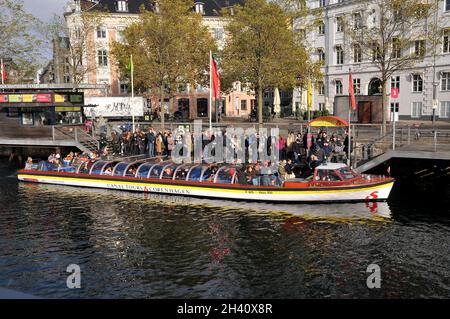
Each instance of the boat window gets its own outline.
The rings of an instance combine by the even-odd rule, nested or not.
[[[339,176],[337,175],[336,171],[327,169],[319,169],[317,172],[316,180],[325,181],[339,181],[341,180]]]
[[[90,174],[99,174],[101,173],[103,168],[107,162],[105,161],[98,161],[93,164],[90,170]]]
[[[113,170],[114,166],[119,162],[108,162],[107,164],[103,166],[101,173],[103,175],[107,175],[111,176],[113,174]]]
[[[42,161],[38,163],[38,170],[43,171],[58,171],[58,165],[56,164],[50,163],[46,161]]]
[[[117,164],[113,170],[113,176],[123,176],[127,167],[128,167],[129,163],[125,162],[121,162]]]
[[[135,177],[137,172],[137,169],[139,165],[137,162],[136,164],[128,165],[127,169],[126,167],[126,171],[124,175],[124,176],[131,177]]]
[[[174,178],[176,180],[186,180],[186,178],[190,168],[190,166],[182,165],[176,169],[176,170]]]
[[[37,170],[42,171],[46,171],[47,169],[47,162],[45,161],[41,161],[38,163]]]
[[[170,165],[166,165],[163,169],[161,176],[162,179],[172,179],[175,171],[178,166],[179,165],[173,164],[168,164]]]
[[[205,170],[204,171],[202,176],[201,181],[206,182],[212,182],[214,179],[216,173],[218,169],[218,167],[214,165],[209,167]]]
[[[224,167],[220,169],[217,172],[215,180],[215,183],[220,183],[229,184],[233,182],[233,178],[236,172],[236,169],[233,167]]]
[[[78,173],[81,173],[88,174],[91,168],[94,163],[95,162],[89,161],[85,161],[80,164],[78,168]]]
[[[136,177],[141,178],[147,178],[149,171],[154,164],[152,163],[147,163],[140,165],[137,171],[137,173]]]
[[[359,175],[351,169],[347,167],[344,167],[338,170],[338,171],[341,176],[344,180],[347,180],[355,178]]]
[[[59,168],[59,172],[74,173],[76,172],[76,167],[72,166],[73,165],[69,165],[67,166],[62,166]]]
[[[190,181],[200,181],[201,174],[203,170],[203,166],[200,165],[192,167],[190,171],[189,170],[188,179]]]
[[[159,178],[164,166],[165,165],[154,165],[150,171],[148,177],[151,178]]]

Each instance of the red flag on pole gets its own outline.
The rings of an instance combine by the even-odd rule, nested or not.
[[[216,99],[220,99],[220,76],[218,68],[217,62],[214,58],[214,56],[212,56],[211,59],[211,67],[212,85],[213,97]]]
[[[350,71],[349,76],[349,95],[351,103],[351,107],[353,111],[354,110],[356,109],[356,102],[354,93],[354,89],[352,75]]]
[[[3,59],[1,59],[0,75],[2,84],[4,84],[6,80],[6,71],[4,66]]]

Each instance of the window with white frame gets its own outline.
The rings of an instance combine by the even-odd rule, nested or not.
[[[442,72],[441,75],[441,91],[450,91],[450,72]]]
[[[414,74],[412,75],[413,81],[413,92],[422,92],[423,90],[423,80],[422,75],[418,74]]]
[[[128,12],[128,1],[120,0],[121,1],[116,1],[116,10],[119,12]]]
[[[362,16],[360,12],[358,12],[353,14],[353,27],[355,30],[360,29],[361,29],[362,25]]]
[[[439,113],[439,117],[442,118],[449,118],[450,116],[450,101],[442,101],[440,106]]]
[[[422,102],[414,102],[412,103],[411,112],[411,117],[414,118],[419,118],[421,116],[422,112]]]
[[[326,5],[326,0],[319,0],[319,7],[325,7]]]
[[[450,0],[445,0],[445,11],[450,11]]]
[[[344,52],[342,47],[341,46],[337,46],[336,49],[336,64],[340,65],[344,64]]]
[[[415,56],[418,57],[424,57],[426,52],[426,41],[424,40],[416,40],[415,43]]]
[[[319,81],[317,85],[318,85],[318,94],[320,95],[324,95],[325,93],[325,89],[324,82],[320,81]]]
[[[336,18],[336,32],[343,32],[344,30],[344,23],[343,16],[342,18],[341,16]]]
[[[377,43],[373,43],[372,46],[372,60],[373,62],[382,60],[381,59],[381,49],[379,44]]]
[[[200,2],[196,2],[198,3],[195,3],[195,12],[203,15],[204,13],[205,15],[204,8],[204,3]]]
[[[324,111],[325,109],[325,103],[318,103],[319,112],[320,111]]]
[[[354,44],[353,49],[353,57],[354,63],[358,63],[362,62],[362,53],[361,46],[358,44]]]
[[[341,80],[336,80],[335,83],[335,87],[336,95],[342,95],[343,93],[343,84]]]
[[[361,94],[361,81],[362,80],[354,78],[356,79],[353,79],[354,93],[355,94]]]
[[[106,31],[105,27],[102,26],[98,26],[97,29],[97,38],[101,39],[105,39],[106,37]]]
[[[394,88],[398,88],[400,91],[400,76],[393,76],[391,79],[391,89]]]
[[[401,49],[400,40],[397,38],[392,38],[392,57],[393,59],[397,59],[401,58]]]
[[[116,36],[116,38],[117,42],[122,43],[124,43],[125,39],[125,27],[117,27]]]
[[[324,35],[325,33],[325,25],[323,21],[319,21],[321,22],[318,22],[318,34],[320,35]]]
[[[108,60],[107,51],[105,50],[98,50],[97,53],[98,61],[98,65],[101,66],[108,66]]]
[[[443,30],[443,37],[442,41],[443,45],[443,53],[450,53],[450,29],[447,29]]]

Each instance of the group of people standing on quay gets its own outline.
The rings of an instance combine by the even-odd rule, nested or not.
[[[134,133],[130,130],[120,134],[114,131],[111,134],[111,135],[107,141],[106,145],[103,145],[101,152],[103,156],[110,154],[118,156],[148,155],[149,157],[162,156],[170,156],[175,144],[175,141],[171,130],[155,131],[151,126],[146,133],[137,127]]]
[[[290,161],[293,165],[306,164],[314,166],[321,163],[325,160],[336,163],[341,162],[345,163],[347,159],[348,149],[348,137],[346,131],[339,135],[336,131],[329,134],[327,130],[320,130],[316,136],[311,133],[309,139],[307,132],[294,131],[290,131],[287,136],[279,135],[275,145],[271,145],[271,139],[267,139],[267,154],[271,154],[272,151],[278,151],[280,161]],[[110,135],[106,144],[101,151],[101,155],[105,156],[110,154],[117,156],[147,155],[148,157],[163,156],[170,156],[177,143],[187,142],[188,152],[193,153],[195,134],[191,132],[184,133],[190,135],[190,138],[176,138],[171,130],[167,129],[162,131],[158,131],[151,127],[146,130],[136,129],[134,133],[130,130],[120,134],[114,131]],[[242,142],[241,136],[232,135],[230,139],[232,148],[237,148],[245,149],[245,158],[249,159],[249,148],[251,143],[256,143],[259,149],[260,138],[257,133],[255,136],[244,136],[245,146],[240,145]],[[216,138],[214,133],[205,132],[206,138],[202,138],[202,149],[210,143],[214,142]],[[221,133],[223,137],[223,145],[225,147],[227,131],[223,130]],[[257,162],[258,158],[253,155],[252,162]]]

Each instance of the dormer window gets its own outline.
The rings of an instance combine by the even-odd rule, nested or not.
[[[195,12],[203,15],[205,14],[204,9],[204,3],[200,2],[196,2],[195,5]]]
[[[119,12],[128,12],[128,1],[122,0],[118,0],[120,1],[116,1],[116,10]]]

